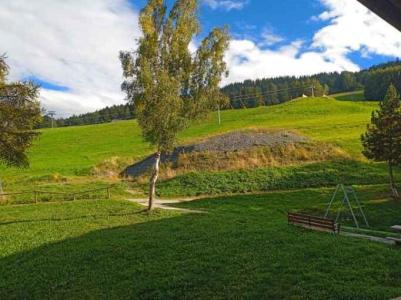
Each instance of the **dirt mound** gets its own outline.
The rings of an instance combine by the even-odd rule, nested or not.
[[[307,138],[288,131],[278,131],[274,132],[258,131],[237,131],[209,138],[199,143],[192,145],[179,147],[174,150],[183,153],[183,152],[187,153],[192,152],[225,152],[245,150],[255,147],[268,146],[268,147],[305,142],[308,140]]]
[[[178,172],[197,171],[217,171],[231,169],[239,169],[293,164],[298,162],[319,161],[329,159],[333,157],[337,158],[344,155],[338,148],[325,144],[317,144],[312,142],[307,138],[293,132],[280,130],[282,131],[238,131],[208,138],[195,144],[182,146],[176,148],[170,153],[163,154],[161,158],[162,166],[162,177],[174,177]],[[139,177],[147,174],[152,167],[154,162],[154,155],[147,158],[128,167],[120,174],[126,177]]]

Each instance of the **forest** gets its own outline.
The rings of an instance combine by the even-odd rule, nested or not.
[[[52,123],[52,119],[45,111],[43,114],[43,119],[41,123],[38,128],[60,127],[75,126],[97,124],[104,123],[108,123],[114,121],[122,120],[126,120],[134,118],[134,110],[132,106],[127,103],[127,104],[116,105],[104,108],[100,110],[80,115],[74,115],[70,117],[66,118],[61,118],[53,120],[53,126]]]

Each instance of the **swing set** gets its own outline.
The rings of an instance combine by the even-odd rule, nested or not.
[[[326,220],[331,210],[335,212],[336,216],[335,223],[338,223],[342,216],[344,210],[349,212],[356,227],[356,228],[360,228],[360,224],[363,223],[367,227],[369,227],[369,224],[365,214],[362,206],[353,187],[351,186],[346,186],[343,184],[339,184],[336,188],[334,193],[332,196],[325,213],[324,217]],[[342,195],[342,199],[336,196],[338,195]],[[336,202],[340,202],[338,206],[336,208]]]

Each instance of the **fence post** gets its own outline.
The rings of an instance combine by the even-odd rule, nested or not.
[[[36,204],[38,201],[38,197],[36,189],[34,192],[34,198]]]
[[[109,200],[111,197],[110,188],[109,186],[107,189],[107,196]]]

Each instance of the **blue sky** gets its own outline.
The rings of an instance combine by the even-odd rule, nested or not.
[[[56,111],[60,117],[94,110],[110,105],[124,103],[124,96],[119,89],[122,79],[118,52],[135,48],[134,39],[139,37],[138,16],[140,9],[146,4],[146,0],[73,0],[65,1],[43,0],[0,0],[2,8],[0,22],[0,53],[6,52],[11,69],[10,80],[33,79],[42,85],[41,100],[45,108]],[[344,71],[357,71],[372,65],[401,57],[401,33],[396,30],[354,0],[199,0],[199,12],[202,34],[193,41],[191,47],[195,48],[205,34],[216,26],[229,25],[232,40],[225,58],[231,75],[224,79],[222,84],[251,79],[289,75],[301,76],[321,72]],[[166,0],[170,7],[174,1]]]
[[[277,1],[267,0],[257,0],[241,1],[230,1],[236,3],[242,3],[241,8],[236,8],[228,9],[223,5],[219,7],[212,7],[206,3],[201,1],[199,9],[199,15],[203,34],[209,32],[213,27],[227,25],[229,26],[232,37],[238,39],[250,39],[256,42],[263,42],[263,32],[268,31],[282,38],[282,41],[268,47],[271,49],[276,49],[289,42],[300,39],[306,41],[312,41],[314,34],[323,27],[329,25],[330,21],[322,20],[317,21],[313,17],[318,16],[328,8],[320,0],[283,0]],[[371,54],[367,57],[363,57],[360,51],[356,51],[349,54],[352,61],[362,68],[367,68],[375,64],[386,62],[393,59],[392,56]],[[139,9],[146,4],[145,0],[136,1],[131,0],[132,5]],[[165,2],[171,7],[174,1],[170,0]],[[351,2],[356,0],[347,0]]]

